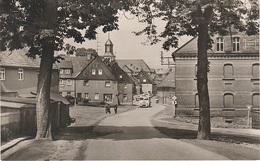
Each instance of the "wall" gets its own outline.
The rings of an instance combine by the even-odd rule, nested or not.
[[[125,84],[118,84],[118,93],[120,93],[119,97],[120,103],[124,103],[128,102],[128,103],[133,101],[133,85],[131,84],[126,84],[126,88],[125,89]],[[127,100],[122,99],[124,98],[124,94],[125,96],[126,94]]]
[[[85,93],[89,93],[89,99],[91,99],[91,101],[104,101],[103,96],[105,94],[112,94],[114,104],[118,102],[117,99],[116,95],[118,94],[118,85],[116,81],[110,81],[110,87],[105,87],[105,81],[103,80],[89,80],[89,85],[87,86],[83,86],[84,80],[77,80],[76,85],[76,93],[82,93],[82,98],[84,98]],[[95,93],[99,93],[99,100],[96,100],[94,99]]]
[[[151,94],[153,92],[153,88],[152,84],[142,84],[142,92],[144,93],[148,93],[150,91]]]
[[[38,78],[38,68],[21,68],[24,72],[24,80],[18,80],[18,67],[3,67],[1,68],[5,68],[5,80],[1,80],[1,81],[7,89],[16,91],[20,89],[30,88],[35,87],[36,89]],[[53,70],[52,74],[52,78],[51,91],[54,92],[58,92],[59,90],[59,75],[58,70]]]
[[[211,108],[224,108],[224,95],[228,93],[233,94],[234,98],[234,108],[244,108],[248,105],[252,105],[252,100],[253,94],[259,93],[259,80],[254,80],[252,76],[252,64],[257,63],[257,58],[246,59],[240,58],[234,59],[213,58],[209,58],[210,64],[210,71],[208,75],[208,82],[210,101]],[[178,98],[179,107],[192,108],[196,108],[196,103],[197,85],[195,74],[196,68],[195,70],[196,60],[194,59],[190,58],[185,60],[184,59],[180,59],[176,61],[176,94]],[[226,63],[232,64],[234,73],[233,75],[233,79],[224,79],[224,73],[223,68]]]
[[[160,103],[168,104],[172,104],[172,99],[171,99],[173,95],[175,90],[173,89],[175,88],[167,87],[158,87],[157,92],[157,96],[160,98],[158,98]]]

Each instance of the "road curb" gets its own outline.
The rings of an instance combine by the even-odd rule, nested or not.
[[[1,154],[5,152],[19,143],[23,141],[28,140],[32,138],[31,136],[25,136],[27,137],[23,137],[15,139],[9,142],[4,145],[1,146]]]

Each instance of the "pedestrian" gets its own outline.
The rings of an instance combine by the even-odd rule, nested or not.
[[[117,103],[114,107],[114,111],[116,115],[118,106],[118,104],[117,106]]]
[[[106,113],[110,113],[109,114],[111,113],[110,108],[111,107],[107,104],[106,103],[105,108]]]
[[[177,101],[177,97],[174,95],[172,98],[173,112],[173,116],[175,119],[175,111],[177,107],[178,102]]]

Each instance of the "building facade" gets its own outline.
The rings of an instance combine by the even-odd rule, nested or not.
[[[208,78],[208,85],[211,110],[212,115],[226,115],[227,112],[230,115],[246,115],[247,111],[247,106],[249,105],[253,107],[253,109],[259,109],[259,49],[258,36],[248,36],[242,33],[237,32],[233,30],[232,33],[232,38],[230,35],[224,36],[214,36],[213,39],[214,42],[212,50],[208,50],[209,69]],[[197,37],[195,37],[173,53],[176,63],[176,95],[178,99],[178,108],[192,111],[196,110],[199,106],[197,88]]]
[[[26,54],[28,51],[28,49],[24,48],[25,49],[15,50],[10,54],[11,53],[7,51],[5,52],[1,52],[0,60],[0,72],[1,88],[1,92],[2,96],[7,95],[9,94],[7,93],[23,93],[23,91],[32,90],[32,92],[36,92],[36,90],[38,79],[38,73],[40,65],[40,59],[38,58],[34,59],[28,58]],[[59,91],[59,71],[56,65],[53,66],[51,89],[51,92],[58,93]]]

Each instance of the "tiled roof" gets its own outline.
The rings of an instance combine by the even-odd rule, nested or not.
[[[40,59],[38,58],[34,59],[30,58],[26,55],[24,55],[28,52],[28,48],[25,48],[23,49],[11,51],[5,51],[0,53],[0,66],[5,66],[22,67],[30,67],[39,68],[40,64]]]
[[[66,59],[61,61],[62,64],[64,60],[65,62],[65,64],[70,64],[67,62],[70,62],[73,67],[73,70],[72,77],[77,77],[80,73],[93,59],[92,60],[88,60],[87,57],[81,56],[68,56],[64,57]]]
[[[147,72],[143,70],[142,70],[138,73],[137,77],[140,78],[141,73],[147,80],[147,83],[154,84],[156,84],[153,79],[149,76]]]
[[[150,74],[151,70],[147,64],[145,63],[143,59],[122,59],[120,60],[115,60],[119,63],[118,64],[121,68],[125,65],[130,69],[135,72],[139,72],[143,69],[145,72],[149,72]]]
[[[57,64],[60,69],[65,68],[71,68],[69,69],[73,68],[72,61],[70,60],[63,60],[65,61],[60,61],[60,63],[57,63]]]
[[[120,68],[116,62],[111,66],[111,69],[112,71],[119,83],[134,83],[134,80],[133,80],[129,77],[127,73],[126,73]],[[119,78],[120,74],[122,77],[123,78]]]
[[[174,72],[170,72],[169,75],[166,76],[163,80],[158,86],[159,87],[175,87],[175,73]]]
[[[28,53],[29,48],[25,48],[21,49],[12,51],[8,51],[0,52],[0,66],[18,67],[24,67],[39,68],[40,66],[40,59],[39,57],[35,57],[37,58],[35,59],[30,58],[25,54]],[[53,68],[56,69],[57,69],[57,67],[54,63]]]

